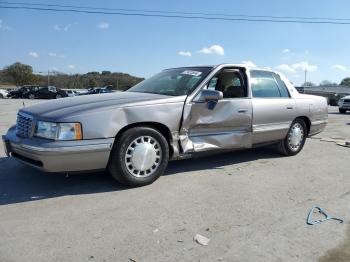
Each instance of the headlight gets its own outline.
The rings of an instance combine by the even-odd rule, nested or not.
[[[57,140],[81,140],[82,138],[82,131],[81,124],[79,123],[57,123],[41,121],[38,121],[36,125],[34,136],[48,139]]]

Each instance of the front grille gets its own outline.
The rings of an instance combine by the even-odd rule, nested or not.
[[[18,113],[17,116],[16,130],[16,134],[21,137],[27,137],[31,136],[32,132],[33,124],[33,117],[29,115],[22,113]]]
[[[350,103],[350,99],[345,99],[344,102],[346,103]]]

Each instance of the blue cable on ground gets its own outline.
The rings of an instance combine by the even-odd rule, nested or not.
[[[321,223],[328,220],[336,220],[340,222],[338,223],[342,223],[345,222],[341,219],[330,216],[320,207],[319,206],[316,206],[312,207],[308,214],[307,220],[307,224],[309,225],[313,225]],[[319,213],[325,216],[325,218],[323,219],[316,220],[312,220],[312,214],[315,209],[317,209]]]

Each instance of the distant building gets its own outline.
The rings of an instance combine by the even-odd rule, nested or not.
[[[296,87],[297,90],[301,93],[316,95],[322,96],[327,98],[329,104],[332,105],[336,106],[338,101],[340,98],[350,94],[350,87],[346,86],[312,86],[310,87]]]

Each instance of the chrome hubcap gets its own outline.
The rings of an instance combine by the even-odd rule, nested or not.
[[[291,150],[296,151],[299,149],[301,145],[304,138],[304,132],[303,127],[299,124],[301,123],[295,123],[291,128],[288,135],[288,144]]]
[[[125,164],[128,170],[133,176],[138,177],[145,177],[149,176],[155,172],[159,166],[162,155],[161,147],[157,141],[153,137],[147,136],[140,136],[131,142],[128,147],[126,151],[125,158]]]

